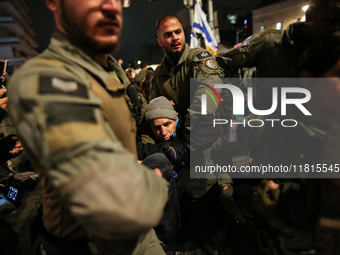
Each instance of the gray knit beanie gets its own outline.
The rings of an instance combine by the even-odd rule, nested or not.
[[[169,100],[165,97],[164,96],[160,96],[151,100],[147,108],[145,115],[145,119],[148,123],[149,122],[154,119],[163,118],[169,118],[167,119],[177,120],[178,116],[178,113],[174,110],[173,106]]]

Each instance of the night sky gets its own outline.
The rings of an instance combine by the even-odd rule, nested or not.
[[[159,0],[155,2],[151,2],[148,0],[132,0],[129,8],[123,9],[124,24],[123,26],[122,45],[118,52],[114,55],[117,59],[122,58],[125,63],[135,59],[137,55],[141,54],[141,45],[144,43],[156,44],[157,36],[155,30],[155,23],[160,17],[166,14],[176,14],[176,12],[185,8],[182,0]],[[47,8],[44,0],[26,0],[28,5],[33,22],[33,27],[36,32],[36,39],[40,46],[37,50],[40,52],[46,48],[49,42],[49,39],[54,27],[54,23],[52,13]],[[249,10],[261,2],[261,0],[216,0],[213,2],[221,2],[227,6],[236,8],[247,7]]]

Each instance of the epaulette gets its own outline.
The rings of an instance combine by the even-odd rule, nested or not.
[[[202,51],[204,52],[200,52],[199,54],[196,54],[196,57],[200,60],[207,58],[212,58],[214,57],[211,53],[207,51]]]

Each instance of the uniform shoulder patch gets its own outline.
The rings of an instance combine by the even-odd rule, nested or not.
[[[73,103],[67,103],[49,102],[44,104],[44,109],[46,117],[46,122],[45,137],[47,146],[50,152],[53,153],[80,143],[88,141],[92,139],[108,139],[108,135],[98,119],[96,119],[95,111],[95,107],[91,105],[85,105]]]
[[[262,37],[269,34],[281,34],[281,30],[271,29],[266,29],[266,30],[260,33],[260,37]]]
[[[248,46],[251,40],[255,35],[256,34],[252,35],[247,38],[242,42],[241,47]]]
[[[216,60],[210,59],[209,59],[205,61],[205,66],[209,68],[209,69],[216,70],[220,67],[219,66]]]
[[[47,126],[56,125],[69,122],[80,122],[97,123],[97,120],[95,118],[94,110],[93,106],[70,103],[59,103],[56,102],[52,103],[46,103],[44,106],[46,117],[46,122]]]
[[[89,98],[88,91],[85,85],[76,81],[72,80],[66,80],[61,78],[48,76],[40,76],[39,79],[39,93],[42,94],[61,94],[66,95],[77,96],[85,98]]]
[[[197,55],[197,56],[200,60],[208,57],[213,57],[213,56],[210,52],[206,51],[205,51],[203,52],[202,52],[198,54]]]

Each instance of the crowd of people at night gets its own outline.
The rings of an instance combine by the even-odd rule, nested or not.
[[[284,30],[269,29],[249,37],[233,49],[217,54],[200,47],[192,48],[186,43],[184,30],[178,18],[171,14],[160,17],[156,24],[157,43],[164,51],[164,57],[155,70],[142,60],[139,73],[131,67],[123,69],[121,60],[113,58],[119,47],[123,23],[122,10],[129,0],[45,0],[54,17],[56,26],[47,49],[38,56],[27,61],[7,79],[8,96],[2,96],[7,90],[0,88],[0,115],[8,115],[17,132],[0,140],[1,163],[24,152],[39,175],[42,198],[41,207],[33,225],[40,238],[35,242],[36,254],[55,255],[99,255],[103,254],[163,255],[288,255],[309,254],[332,255],[340,254],[340,206],[338,202],[340,154],[340,0],[312,0],[305,14],[305,21],[291,24]],[[291,167],[309,174],[257,176],[241,172],[242,167],[250,169],[255,166]],[[236,173],[226,172],[209,176],[195,175],[193,164],[204,166],[232,166]],[[0,254],[16,254],[15,243],[3,238],[0,242]],[[0,219],[0,233],[15,234],[8,223]],[[296,124],[288,127],[283,123],[274,125],[282,116]],[[278,91],[284,103],[278,104],[272,94]],[[227,84],[229,79],[237,82],[227,88],[215,85]],[[214,125],[226,120],[235,125]],[[237,102],[244,103],[244,108],[237,108]],[[331,175],[312,174],[326,172]]]

